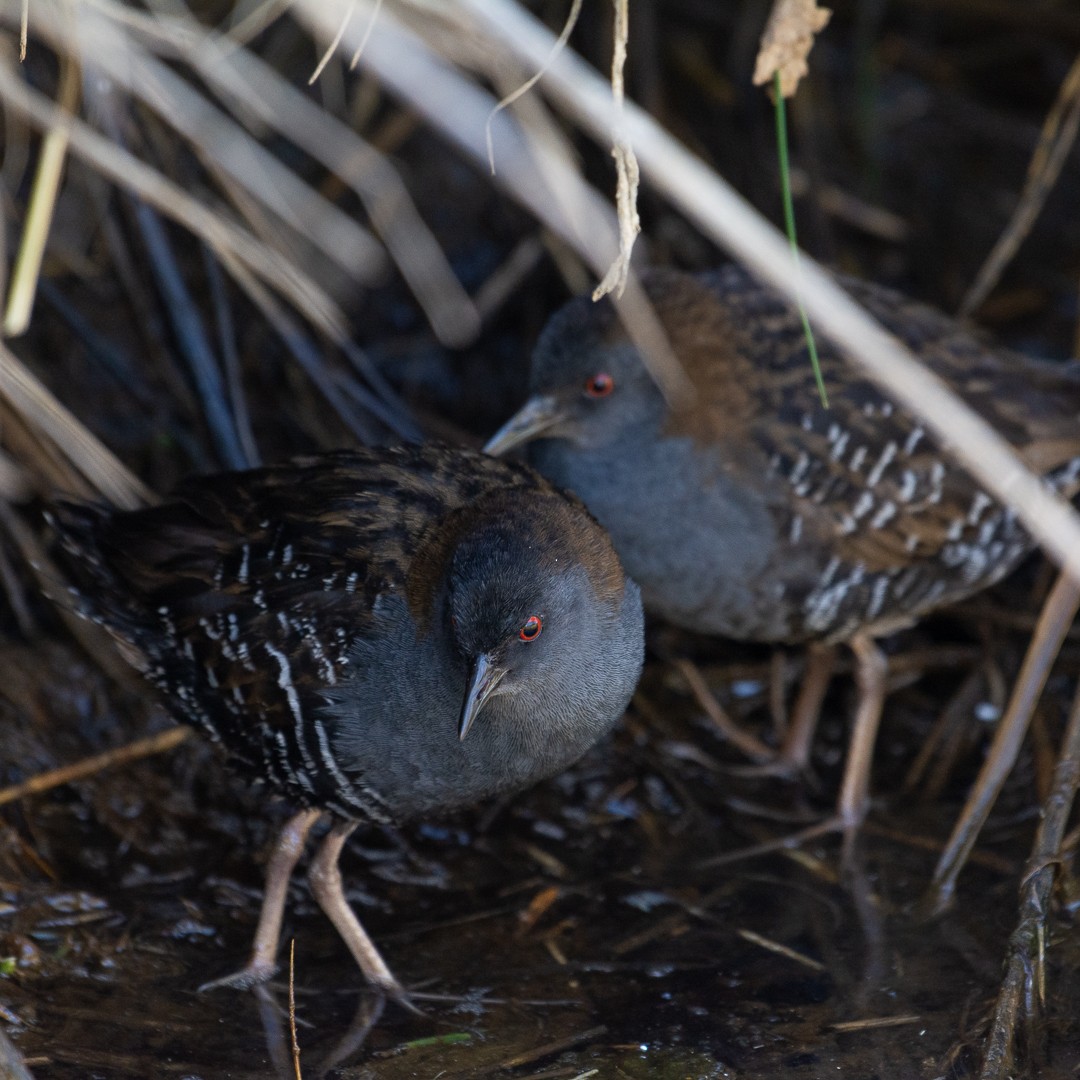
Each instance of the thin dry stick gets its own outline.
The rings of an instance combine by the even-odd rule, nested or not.
[[[349,70],[354,72],[358,65],[360,58],[367,43],[375,27],[382,4],[384,0],[375,0],[373,11],[364,35],[360,42],[357,46],[350,61]]]
[[[339,46],[355,10],[357,0],[352,0],[352,4],[343,18],[338,31],[324,53],[313,73],[308,80],[308,85],[313,85],[321,74],[329,60],[334,54]],[[365,46],[375,26],[383,0],[376,0],[364,35],[354,52],[349,64],[349,71],[355,70]]]
[[[356,8],[356,0],[352,1],[341,22],[339,29],[326,49],[309,79],[307,84],[312,85],[316,82],[329,61],[336,52],[339,45]]]
[[[736,933],[745,940],[816,971],[827,971],[826,965],[784,944],[744,928],[737,928]]]
[[[632,147],[617,127],[614,133],[612,153],[617,171],[616,207],[619,224],[620,254],[591,295],[595,302],[610,292],[621,298],[626,286],[634,243],[641,230],[640,219],[637,210],[637,200],[640,180],[640,170]],[[615,0],[614,44],[611,74],[612,96],[616,110],[621,114],[625,103],[624,70],[626,61],[629,32],[628,0]]]
[[[493,145],[492,125],[496,116],[526,94],[543,76],[549,63],[553,61],[558,52],[564,48],[578,20],[582,6],[583,0],[573,0],[572,6],[558,37],[553,43],[549,56],[540,65],[537,71],[518,88],[500,100],[491,110],[485,124],[485,137],[490,173],[494,176],[496,172]]]
[[[833,817],[789,834],[705,859],[695,864],[695,869],[700,870],[710,869],[757,857],[775,852],[798,848],[809,840],[837,831],[843,826],[839,818]]]
[[[1012,1075],[1013,1047],[1017,1019],[1022,1002],[1031,1011],[1045,1002],[1045,932],[1056,868],[1060,860],[1065,829],[1080,783],[1080,692],[1077,688],[1051,791],[1043,806],[1041,821],[1021,892],[1020,916],[1017,927],[1011,938],[1007,970],[996,1006],[980,1080],[1002,1080]]]
[[[29,324],[47,239],[53,218],[68,146],[67,131],[55,126],[49,130],[43,139],[37,168],[28,206],[18,254],[12,274],[3,324],[4,336],[10,338],[22,334]],[[63,57],[61,63],[61,72],[57,103],[67,111],[73,111],[78,100],[81,83],[81,70],[75,58]]]
[[[1080,586],[1069,577],[1060,575],[1045,603],[1027,651],[1005,714],[999,722],[989,754],[940,858],[923,904],[928,913],[937,913],[945,909],[952,900],[957,878],[998,795],[1016,760],[1032,714],[1041,694],[1053,662],[1080,606]]]
[[[35,776],[19,784],[0,790],[0,806],[30,795],[36,795],[62,785],[84,779],[107,769],[168,751],[179,745],[193,734],[193,729],[185,725],[181,725],[123,746]]]
[[[960,315],[968,315],[981,306],[1029,232],[1059,176],[1080,128],[1080,56],[1078,56],[1063,81],[1057,98],[1043,125],[1020,198],[1009,222],[980,269],[960,308]]]
[[[828,1029],[837,1032],[857,1032],[909,1025],[922,1022],[923,1018],[921,1014],[907,1014],[889,1017],[873,1017],[860,1020],[841,1022],[828,1025]]]
[[[714,696],[697,667],[689,659],[681,658],[674,661],[675,666],[683,676],[698,702],[723,736],[754,762],[768,762],[774,760],[776,755],[770,748],[751,734],[741,729],[729,716]]]
[[[476,1078],[522,1067],[544,1057],[550,1057],[586,1042],[593,1042],[607,1033],[606,1026],[598,1026],[545,1043],[486,1066],[474,1070],[472,1075]]]
[[[295,970],[295,938],[291,938],[290,942],[289,961],[289,1014],[291,1049],[296,1080],[302,1080],[300,1060],[300,1049],[297,1036],[294,980]]]

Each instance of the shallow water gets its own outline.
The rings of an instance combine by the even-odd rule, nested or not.
[[[294,885],[286,930],[295,943],[296,1022],[301,1076],[350,1078],[463,1077],[763,1078],[786,1077],[924,1078],[971,1075],[1015,913],[1017,875],[1033,830],[1031,795],[1022,782],[996,820],[978,864],[964,873],[958,906],[942,921],[921,924],[910,912],[932,870],[935,852],[916,845],[942,839],[956,806],[896,800],[876,808],[853,875],[840,879],[840,839],[828,835],[790,851],[703,868],[701,862],[792,831],[828,808],[846,694],[831,703],[819,764],[821,796],[810,797],[799,784],[738,774],[738,756],[716,739],[671,671],[654,662],[627,725],[570,773],[511,801],[456,820],[412,828],[397,839],[377,832],[359,838],[343,860],[355,907],[424,1015],[373,1000],[301,881]],[[234,1078],[296,1076],[289,1043],[287,972],[263,994],[194,988],[242,963],[258,913],[259,883],[256,857],[286,808],[268,805],[237,785],[200,741],[168,755],[22,802],[11,816],[4,846],[0,954],[11,958],[0,990],[9,1032],[38,1080],[145,1077]],[[24,721],[14,745],[32,757],[73,724],[99,740],[107,717],[129,707],[133,725],[145,703],[104,694],[92,673],[74,664],[67,694],[50,697],[56,678],[45,673],[23,700],[51,701],[50,720],[9,706],[9,722]],[[1051,994],[1043,1037],[1042,1077],[1070,1076],[1080,1056],[1080,1026],[1069,1003],[1080,1000],[1080,952],[1060,924],[1051,942]],[[922,724],[914,692],[891,702],[875,787],[887,791]],[[752,678],[729,705],[761,720]]]

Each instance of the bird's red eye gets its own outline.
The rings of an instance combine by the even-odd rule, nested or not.
[[[534,640],[540,636],[542,629],[542,621],[539,617],[534,615],[528,618],[519,631],[519,638],[523,641],[529,642]]]
[[[591,376],[585,383],[585,391],[588,396],[595,398],[600,398],[608,396],[613,390],[615,385],[613,377],[609,374],[605,372],[600,372]]]

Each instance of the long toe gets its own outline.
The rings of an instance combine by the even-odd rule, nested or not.
[[[409,993],[397,980],[392,978],[392,984],[378,983],[372,983],[373,989],[409,1012],[417,1016],[426,1016],[425,1012],[418,1006]]]
[[[224,988],[243,990],[249,989],[267,982],[278,972],[277,964],[253,961],[236,972],[201,984],[198,988],[199,993]]]

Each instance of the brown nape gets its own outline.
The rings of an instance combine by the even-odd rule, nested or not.
[[[571,496],[552,492],[539,496],[524,507],[517,491],[496,491],[466,508],[456,509],[440,522],[426,529],[406,579],[406,593],[411,611],[418,624],[426,629],[431,628],[437,592],[457,547],[477,522],[477,511],[482,509],[487,520],[499,523],[499,528],[516,519],[520,534],[516,539],[516,546],[533,550],[540,565],[553,575],[574,565],[587,565],[594,568],[588,579],[598,601],[615,606],[626,588],[626,579],[607,534],[588,517],[586,509]],[[580,521],[583,514],[589,525]]]
[[[573,520],[578,511],[587,513],[586,507],[569,494],[566,500],[551,498],[546,509],[537,515],[537,530],[534,535],[534,540],[541,550],[543,563],[554,573],[560,566],[583,564],[596,568],[590,576],[590,585],[597,600],[605,605],[614,605],[626,589],[626,577],[614,551],[611,541],[606,532],[590,518],[590,528],[573,528]]]
[[[740,332],[722,298],[693,275],[671,270],[652,270],[642,279],[645,290],[667,335],[674,354],[694,389],[683,405],[669,410],[664,433],[677,437],[686,436],[705,446],[718,439],[738,439],[758,413],[752,390],[756,376],[751,350],[741,347]],[[716,408],[717,402],[723,402],[724,408]]]

